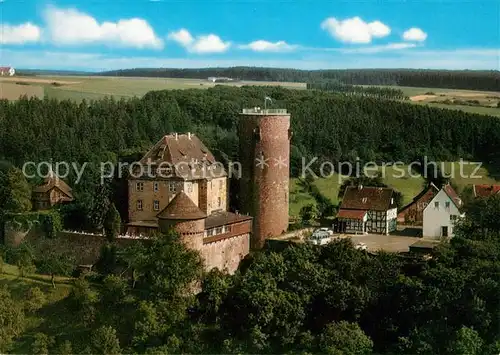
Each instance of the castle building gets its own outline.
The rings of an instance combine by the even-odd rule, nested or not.
[[[175,133],[163,137],[141,160],[134,168],[128,183],[129,220],[126,233],[147,235],[156,232],[167,232],[170,228],[177,231],[185,245],[200,252],[208,271],[215,267],[221,270],[226,270],[231,273],[235,271],[240,261],[249,253],[252,224],[252,217],[228,211],[228,191],[227,174],[223,165],[217,162],[212,154],[195,134],[179,134]]]
[[[242,169],[240,184],[240,194],[241,210],[255,217],[253,226],[252,243],[252,248],[258,249],[263,247],[267,238],[277,236],[287,231],[289,223],[289,180],[290,158],[290,141],[292,134],[290,127],[290,114],[284,109],[266,109],[254,108],[243,110],[239,123],[240,157]]]

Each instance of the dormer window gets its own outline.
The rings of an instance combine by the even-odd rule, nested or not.
[[[450,202],[448,201],[446,202],[445,203],[445,208],[449,209],[450,207]]]

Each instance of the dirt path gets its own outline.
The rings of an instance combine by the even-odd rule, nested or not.
[[[20,82],[33,83],[46,84],[57,83],[63,85],[67,85],[78,84],[81,82],[75,81],[68,81],[60,80],[48,79],[44,79],[33,77],[34,78],[22,77],[12,77],[0,78],[0,81],[7,82],[14,82],[12,83]]]
[[[437,95],[418,95],[410,97],[410,100],[416,102],[420,101],[424,101],[424,100],[437,97]]]

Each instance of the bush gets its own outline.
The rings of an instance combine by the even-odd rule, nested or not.
[[[43,333],[37,333],[34,337],[34,341],[32,345],[32,354],[41,355],[49,354],[49,350],[54,344],[54,338]]]
[[[71,355],[73,354],[72,345],[70,341],[67,340],[57,345],[59,346],[57,346],[54,350],[53,353],[59,355]]]
[[[42,290],[41,289],[37,287],[33,287],[29,289],[27,293],[26,298],[24,305],[24,309],[28,312],[33,313],[42,308],[46,301],[46,297]]]
[[[41,214],[40,215],[41,222],[43,230],[48,238],[54,238],[58,235],[56,234],[61,231],[63,227],[62,219],[60,213],[56,210],[50,210],[49,212]]]

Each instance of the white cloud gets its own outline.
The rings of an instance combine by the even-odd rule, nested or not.
[[[391,43],[383,45],[366,47],[352,48],[343,48],[338,51],[345,53],[378,53],[390,51],[394,51],[416,47],[417,45],[413,43]]]
[[[331,17],[324,20],[321,24],[321,28],[326,31],[335,38],[343,42],[350,43],[370,43],[373,38],[381,38],[389,35],[391,31],[388,26],[379,21],[375,21],[368,23],[364,21],[359,17],[355,17],[343,20],[338,20],[335,18]]]
[[[189,31],[185,29],[181,29],[181,30],[170,33],[167,38],[176,42],[188,50],[189,52],[201,54],[206,53],[221,53],[226,51],[231,47],[231,43],[227,41],[223,41],[220,37],[214,34],[202,35],[198,36],[195,38],[191,35]]]
[[[284,52],[291,51],[297,48],[298,46],[289,44],[284,41],[271,42],[264,40],[258,40],[250,43],[246,45],[242,45],[238,48],[243,49],[247,49],[258,52]]]
[[[424,31],[419,28],[414,28],[407,29],[403,34],[403,39],[407,41],[413,41],[422,42],[426,40],[427,36],[427,35]]]
[[[45,16],[48,31],[51,40],[57,44],[77,44],[102,43],[127,47],[163,49],[163,43],[156,35],[152,27],[144,20],[139,18],[121,19],[116,22],[105,22],[99,23],[96,19],[89,15],[81,12],[75,9],[60,9],[51,7],[46,10]]]
[[[18,25],[0,24],[0,44],[17,44],[15,45],[24,44],[30,42],[36,42],[40,40],[41,35],[41,31],[39,27],[29,22]]]
[[[168,39],[172,40],[180,44],[185,47],[190,46],[194,41],[194,39],[190,33],[190,32],[185,29],[179,29],[181,30],[175,32],[171,32],[168,36]]]

